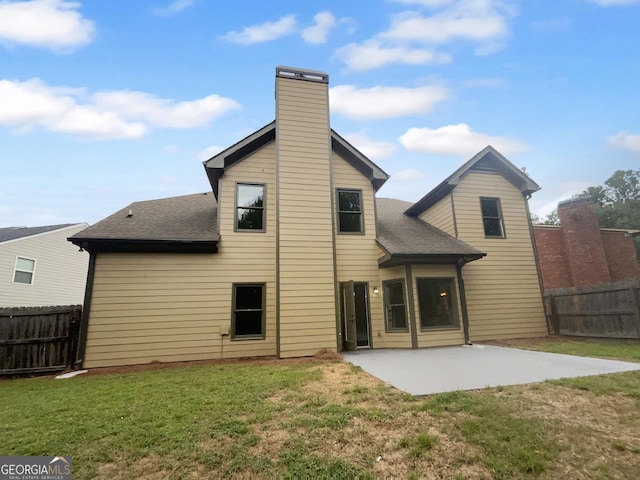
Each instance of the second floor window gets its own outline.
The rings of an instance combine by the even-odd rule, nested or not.
[[[340,233],[363,233],[362,204],[362,192],[359,190],[352,190],[340,189],[337,191],[338,213],[338,225]]]
[[[17,257],[15,266],[14,275],[14,283],[31,284],[33,283],[33,278],[35,267],[35,260],[19,257]]]
[[[484,230],[486,237],[504,238],[504,228],[501,214],[500,201],[498,198],[480,198]]]
[[[264,194],[265,190],[265,186],[261,184],[237,184],[236,199],[236,230],[241,231],[265,231],[265,220],[264,216],[265,210]]]

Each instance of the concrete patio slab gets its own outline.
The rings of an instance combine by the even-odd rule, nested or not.
[[[369,373],[401,390],[414,395],[424,395],[459,390],[466,390],[540,382],[546,380],[640,370],[640,363],[634,363],[524,350],[486,345],[460,346],[410,350],[393,349],[363,350],[342,353],[345,360],[362,368]]]

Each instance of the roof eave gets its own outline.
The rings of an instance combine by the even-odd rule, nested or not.
[[[331,139],[332,149],[369,180],[376,191],[389,179],[389,175],[368,158],[354,146],[331,128]]]
[[[273,121],[226,149],[203,162],[205,170],[216,199],[218,198],[218,180],[224,174],[224,170],[232,166],[260,148],[275,140],[276,129],[275,128],[275,121]]]
[[[493,154],[499,163],[498,167],[504,177],[517,188],[519,189],[523,196],[528,196],[541,189],[539,185],[528,177],[526,174],[516,167],[505,157],[494,148],[489,145],[479,152],[466,162],[436,187],[408,209],[404,212],[410,216],[417,216],[426,210],[449,193],[459,184],[462,177],[469,172],[471,168],[488,154]]]
[[[119,253],[218,253],[218,240],[179,240],[173,239],[169,240],[153,239],[126,239],[86,238],[70,237],[66,239],[84,250],[94,253],[100,252]]]
[[[424,264],[428,265],[441,264],[449,264],[462,265],[483,258],[487,253],[480,253],[452,254],[389,254],[379,259],[379,267],[386,268],[410,264]]]

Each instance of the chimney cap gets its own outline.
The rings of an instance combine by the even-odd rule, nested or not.
[[[329,83],[329,75],[324,72],[294,67],[280,66],[276,66],[276,77],[310,81],[322,83]]]
[[[576,206],[586,204],[593,204],[593,200],[590,194],[581,194],[572,198],[562,201],[558,203],[558,208],[564,208]]]

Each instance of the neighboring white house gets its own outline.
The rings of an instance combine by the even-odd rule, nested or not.
[[[68,242],[67,238],[86,228],[86,223],[34,227],[14,227],[0,228],[0,307],[44,306],[82,304],[86,283],[89,255]]]

